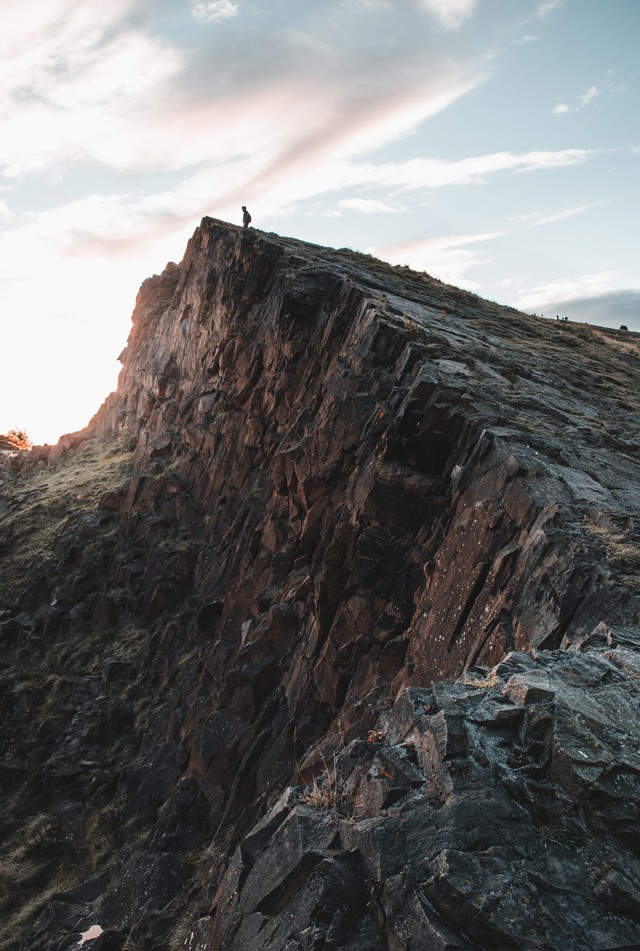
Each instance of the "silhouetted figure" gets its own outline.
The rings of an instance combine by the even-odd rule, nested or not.
[[[247,228],[251,222],[252,218],[246,206],[242,206],[243,216],[242,220],[243,222],[243,227]]]

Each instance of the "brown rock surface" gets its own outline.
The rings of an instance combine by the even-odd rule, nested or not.
[[[103,926],[105,947],[140,939],[148,948],[221,949],[611,949],[640,947],[638,796],[640,722],[638,677],[639,353],[636,335],[528,317],[414,273],[346,250],[334,251],[204,218],[181,262],[142,284],[118,387],[85,431],[7,471],[0,494],[5,580],[0,586],[4,748],[0,768],[6,780],[3,860],[15,862],[0,903],[9,917],[0,948],[68,948],[94,923]],[[49,848],[41,867],[18,840],[38,842],[40,814]],[[27,880],[32,908],[20,914],[15,896]]]

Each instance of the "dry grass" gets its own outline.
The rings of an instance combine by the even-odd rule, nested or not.
[[[31,921],[41,913],[55,893],[61,890],[57,880],[44,889],[35,892],[21,891],[20,907],[10,913],[8,917],[3,916],[3,923],[0,927],[0,951],[13,951],[17,948],[16,936],[21,934]]]
[[[108,858],[112,856],[117,847],[117,836],[120,829],[124,827],[126,821],[128,809],[127,800],[121,797],[116,797],[103,807],[89,813],[85,819],[83,832],[85,841],[90,844],[89,862],[93,870],[98,870]]]
[[[305,788],[300,800],[304,804],[317,808],[328,809],[332,809],[337,805],[339,797],[338,790],[328,774],[324,773],[314,779],[311,784]]]
[[[17,589],[24,579],[28,565],[34,561],[44,563],[53,556],[56,541],[63,531],[70,516],[80,510],[93,510],[106,490],[122,483],[131,469],[131,453],[119,443],[107,444],[89,444],[56,460],[51,465],[20,473],[4,483],[0,489],[0,553],[3,557],[3,570],[0,576],[0,604],[14,602]]]
[[[475,689],[490,689],[497,685],[497,676],[495,672],[493,672],[486,678],[465,678],[463,682],[465,686],[468,686]]]
[[[343,819],[351,818],[353,810],[348,797],[343,793],[338,776],[337,760],[339,754],[334,751],[330,764],[322,756],[323,769],[304,790],[300,798],[300,802],[311,807],[328,811]]]
[[[122,951],[145,951],[147,945],[139,927],[134,925],[127,937],[122,947]]]
[[[565,847],[573,847],[578,845],[580,841],[579,837],[570,829],[561,823],[553,823],[539,824],[536,829],[537,834],[546,847],[548,844],[559,845]]]
[[[6,840],[0,854],[0,951],[14,946],[15,939],[35,916],[41,912],[55,893],[72,887],[80,881],[81,877],[76,856],[69,854],[60,862],[60,855],[63,845],[60,840],[60,828],[55,818],[44,812],[37,812],[21,820],[16,819],[14,831]]]
[[[131,454],[118,443],[83,446],[44,466],[8,476],[4,471],[0,483],[0,608],[20,602],[20,592],[43,572],[49,577],[67,576],[65,565],[58,566],[61,554],[60,536],[66,531],[77,535],[83,561],[104,560],[104,551],[111,553],[115,526],[97,521],[103,515],[96,506],[104,493],[123,484],[131,472]],[[122,801],[90,803],[81,824],[64,839],[56,816],[30,810],[23,789],[0,790],[0,951],[15,951],[16,937],[24,934],[55,893],[65,891],[104,868],[126,837],[131,841],[148,832],[148,817],[135,814]],[[106,617],[99,620],[91,613],[91,594],[85,612],[78,611],[61,636],[49,639],[45,658],[0,666],[0,748],[21,760],[26,739],[31,743],[35,729],[51,717],[51,731],[66,731],[74,706],[78,677],[102,674],[106,657],[132,662],[149,632],[130,621],[115,627]],[[98,744],[100,768],[115,775],[130,755],[128,733]],[[114,589],[105,592],[114,603],[124,602],[129,592]],[[87,761],[76,781],[81,785],[90,778],[93,763]],[[95,538],[83,530],[96,526]]]
[[[25,671],[14,670],[9,678],[0,680],[3,687],[11,697],[15,708],[22,717],[28,717],[35,714],[39,720],[58,710],[60,706],[68,702],[74,688],[74,680],[72,676],[60,675],[56,673],[39,669],[35,666]]]
[[[632,355],[640,358],[640,336],[636,333],[612,330],[595,327],[591,329],[595,338],[600,339],[623,354],[628,355]]]
[[[86,814],[81,834],[69,843],[62,839],[59,825],[55,818],[44,812],[37,812],[22,819],[16,819],[14,830],[5,840],[0,851],[0,951],[8,951],[15,946],[16,937],[24,934],[56,893],[65,892],[103,870],[124,842],[134,843],[148,833],[148,818],[133,815],[126,800],[119,798]]]
[[[608,564],[616,578],[626,584],[640,586],[640,546],[635,540],[630,529],[620,529],[612,523],[601,524],[585,519],[583,523],[588,532],[597,538],[604,545]]]
[[[184,916],[177,921],[172,930],[169,937],[169,951],[181,951],[190,944],[194,936],[194,924],[192,916]]]

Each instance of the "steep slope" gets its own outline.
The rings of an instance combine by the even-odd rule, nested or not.
[[[2,588],[0,627],[5,695],[5,867],[6,947],[71,949],[92,925],[104,929],[91,948],[278,949],[604,949],[640,947],[638,593],[638,349],[636,336],[526,317],[409,271],[346,251],[331,251],[204,218],[181,262],[142,284],[118,387],[84,433],[65,439],[54,453],[34,452],[2,486],[3,557],[14,566]],[[81,493],[29,558],[22,555],[32,531],[61,506],[76,474],[120,472],[120,482]],[[20,906],[20,889],[34,903],[27,915]]]

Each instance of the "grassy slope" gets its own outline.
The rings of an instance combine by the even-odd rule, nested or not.
[[[34,561],[45,564],[54,557],[56,544],[70,517],[83,510],[89,512],[94,510],[99,499],[107,491],[123,481],[130,469],[130,453],[118,444],[89,444],[65,455],[48,466],[7,479],[0,487],[0,557],[2,561],[2,572],[0,576],[0,609],[18,601],[20,588],[24,583],[29,567]]]
[[[0,662],[0,759],[17,768],[0,785],[5,790],[0,795],[0,949],[10,949],[28,922],[45,907],[51,896],[95,874],[102,859],[110,850],[116,807],[88,812],[83,821],[84,841],[74,834],[69,841],[59,817],[49,814],[46,803],[33,804],[28,783],[26,790],[20,780],[25,754],[41,722],[52,722],[71,706],[78,674],[87,672],[87,652],[93,656],[90,666],[97,667],[103,659],[98,639],[90,637],[89,631],[79,632],[77,638],[67,638],[37,659]],[[56,545],[70,522],[83,515],[91,517],[103,492],[122,483],[130,469],[130,454],[120,445],[89,444],[54,461],[51,465],[12,475],[0,472],[0,559],[0,610],[9,606],[22,607],[21,595],[34,570],[46,572],[57,560]],[[82,644],[82,656],[74,664],[74,653]],[[137,639],[129,630],[130,643]]]

